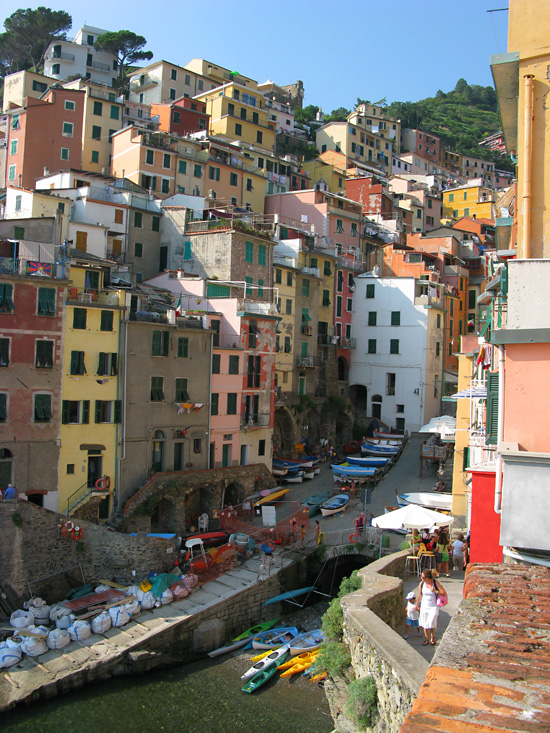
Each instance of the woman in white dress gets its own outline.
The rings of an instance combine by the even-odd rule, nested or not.
[[[419,624],[424,629],[425,640],[421,643],[424,645],[435,645],[435,632],[439,610],[437,603],[437,595],[447,597],[447,592],[436,580],[432,574],[431,570],[427,569],[422,572],[420,584],[416,596],[417,600],[416,609],[420,611]]]

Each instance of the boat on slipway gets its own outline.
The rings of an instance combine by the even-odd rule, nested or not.
[[[342,464],[332,464],[331,467],[334,477],[345,476],[349,478],[363,479],[373,477],[377,469],[374,467],[351,465],[347,463]]]
[[[422,506],[429,509],[451,511],[452,507],[452,494],[445,494],[438,492],[412,492],[414,493],[398,494],[397,499],[400,508],[410,504],[414,504]]]
[[[321,503],[330,497],[329,492],[325,492],[310,496],[302,502],[302,506],[305,506],[308,510],[309,516],[311,517],[315,515],[319,510]]]
[[[350,500],[349,494],[345,493],[341,493],[324,501],[320,506],[321,512],[323,516],[328,516],[345,511]]]
[[[390,446],[380,445],[369,443],[363,443],[361,447],[361,454],[366,455],[383,456],[392,459],[396,457],[398,452],[399,452],[399,448],[395,446]]]
[[[349,464],[353,466],[359,466],[375,468],[382,468],[386,466],[390,462],[389,458],[382,456],[369,456],[359,457],[347,456],[346,461]]]
[[[299,635],[297,627],[280,627],[259,634],[252,639],[252,646],[254,649],[261,650],[274,649],[291,641]]]

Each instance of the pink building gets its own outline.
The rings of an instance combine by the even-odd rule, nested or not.
[[[420,154],[425,158],[435,163],[439,163],[440,157],[440,138],[433,135],[417,129],[412,129],[408,128],[401,131],[401,148],[402,152],[412,152]]]

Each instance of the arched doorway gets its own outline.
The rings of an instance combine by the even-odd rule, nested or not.
[[[157,430],[153,433],[152,454],[152,463],[151,467],[154,472],[159,472],[163,471],[164,463],[164,456],[165,436],[162,430]]]
[[[176,510],[174,505],[169,499],[161,498],[151,516],[151,532],[159,532],[168,533],[177,531],[177,525]]]
[[[5,489],[9,483],[12,483],[12,473],[13,455],[9,449],[0,449],[0,485]]]
[[[223,508],[224,507],[230,504],[234,506],[240,503],[243,496],[242,489],[239,484],[233,483],[228,484],[223,491],[221,504]]]
[[[358,415],[367,415],[367,388],[363,385],[357,384],[355,385],[350,385],[349,392],[350,400],[355,407]]]
[[[277,407],[274,414],[274,427],[273,432],[274,454],[280,456],[286,456],[293,455],[296,441],[294,422],[292,417],[286,407]]]
[[[338,356],[338,381],[347,381],[349,373],[349,364],[347,360],[344,356]]]
[[[32,503],[40,507],[44,507],[43,506],[44,495],[41,493],[32,493],[34,494],[29,494],[27,495],[27,499],[29,503]]]
[[[382,396],[378,394],[372,395],[372,410],[371,410],[373,418],[381,419]]]

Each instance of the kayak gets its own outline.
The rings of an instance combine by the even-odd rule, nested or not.
[[[305,652],[297,656],[292,657],[285,662],[279,665],[277,669],[283,670],[287,669],[300,662],[312,661],[317,657],[317,652]]]
[[[243,692],[251,694],[274,676],[277,671],[277,662],[272,662],[271,664],[259,672],[253,677],[247,683],[242,689]]]
[[[249,643],[254,636],[262,632],[270,629],[278,623],[280,619],[280,617],[256,625],[234,638],[231,642],[208,653],[209,657],[214,658],[243,647]]]
[[[271,665],[272,662],[280,663],[281,659],[288,657],[288,644],[274,650],[247,670],[241,677],[242,680],[247,680],[255,676],[259,672]]]
[[[254,507],[268,505],[272,503],[276,503],[280,501],[286,493],[287,494],[291,489],[284,488],[270,494],[260,499],[254,503]]]
[[[264,606],[286,600],[290,600],[303,594],[311,592],[316,590],[316,586],[309,586],[304,588],[286,592],[270,599],[263,604]]]
[[[281,617],[280,617],[260,623],[254,626],[249,629],[233,639],[233,641],[237,641],[242,639],[246,637],[254,636],[262,632],[262,631],[266,631],[274,627],[280,621]]]
[[[286,670],[281,674],[281,678],[287,678],[295,674],[302,673],[306,670],[310,668],[313,663],[313,660],[307,661],[299,662],[293,665],[293,666]]]

